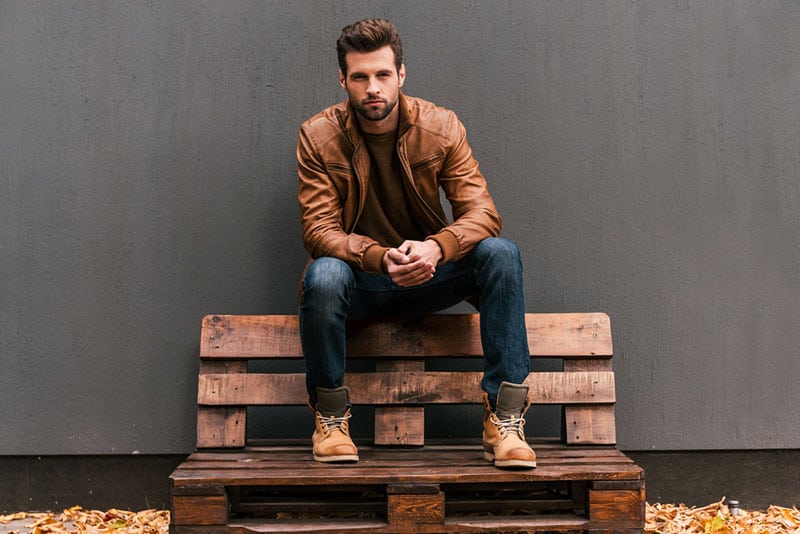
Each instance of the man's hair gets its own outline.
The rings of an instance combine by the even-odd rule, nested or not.
[[[351,51],[364,52],[371,52],[383,47],[390,46],[395,55],[395,64],[398,72],[403,61],[402,43],[394,25],[389,21],[382,19],[364,19],[349,25],[343,28],[341,35],[337,41],[337,53],[340,70],[343,74],[347,74],[346,54]]]

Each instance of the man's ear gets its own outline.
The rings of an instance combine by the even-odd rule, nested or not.
[[[398,88],[403,86],[406,75],[406,69],[405,64],[401,64],[398,74],[399,82]]]
[[[339,82],[342,89],[346,90],[346,82],[345,75],[341,72],[343,71],[339,70]]]

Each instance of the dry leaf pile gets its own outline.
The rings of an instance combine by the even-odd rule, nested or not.
[[[27,526],[29,534],[104,534],[108,533],[127,534],[167,534],[169,530],[170,515],[168,510],[147,510],[139,512],[135,512],[113,509],[107,511],[87,510],[77,506],[65,510],[59,515],[50,512],[46,513],[33,513],[23,512],[7,515],[0,515],[0,524],[29,519],[33,522]]]
[[[777,533],[800,534],[800,511],[797,507],[789,508],[771,505],[766,512],[740,510],[734,516],[723,500],[700,508],[666,504],[648,504],[646,511],[646,523],[645,532],[664,534],[681,533],[720,534],[766,534]]]
[[[718,502],[699,508],[668,504],[647,504],[645,532],[663,534],[693,533],[706,534],[768,534],[777,533],[800,534],[800,511],[797,507],[789,508],[771,505],[766,512],[741,510],[733,514],[723,499]],[[169,530],[170,514],[164,510],[149,510],[135,512],[112,509],[107,511],[87,510],[76,506],[65,510],[61,514],[20,512],[15,514],[0,515],[0,524],[29,519],[33,522],[26,526],[29,534],[167,534]]]

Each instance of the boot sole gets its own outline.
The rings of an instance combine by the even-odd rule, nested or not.
[[[530,468],[536,468],[536,461],[516,460],[517,459],[507,460],[497,460],[493,454],[485,450],[483,454],[484,459],[488,461],[493,463],[496,467],[507,467]]]
[[[359,455],[346,455],[324,456],[319,456],[314,453],[313,457],[315,461],[326,463],[349,462],[359,462]]]

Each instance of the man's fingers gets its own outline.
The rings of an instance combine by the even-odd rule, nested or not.
[[[387,256],[390,261],[395,264],[400,265],[406,264],[410,261],[408,257],[404,252],[399,249],[392,248],[387,251]]]
[[[411,287],[422,284],[432,279],[433,275],[432,273],[425,273],[427,274],[422,274],[415,277],[402,279],[403,280],[396,280],[395,283],[402,287]]]
[[[417,285],[425,282],[432,278],[435,268],[428,262],[420,261],[416,261],[411,263],[402,265],[394,265],[388,273],[392,279],[397,285],[404,286],[408,286]]]

